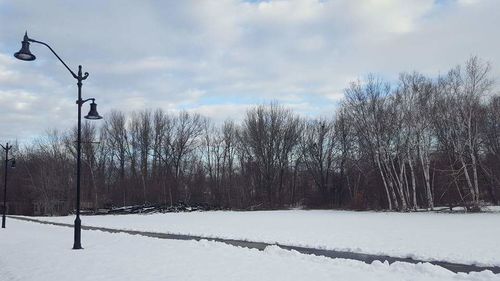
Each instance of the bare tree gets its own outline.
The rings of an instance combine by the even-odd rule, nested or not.
[[[191,173],[189,166],[194,163],[189,161],[191,155],[197,148],[200,144],[200,138],[203,132],[203,118],[198,114],[191,114],[185,111],[179,113],[179,114],[175,120],[173,131],[173,137],[168,145],[170,146],[170,151],[172,152],[172,156],[174,172],[174,190],[177,192],[183,192],[183,201],[189,201],[190,193],[182,177]]]
[[[482,168],[490,182],[488,191],[492,200],[496,204],[498,204],[497,192],[496,191],[500,186],[500,108],[500,96],[494,96],[490,99],[486,108],[485,121],[483,124],[481,132],[485,153],[484,157],[480,162]]]
[[[126,122],[125,116],[122,112],[116,111],[112,111],[106,119],[104,124],[104,128],[108,137],[107,145],[109,145],[110,149],[113,153],[114,158],[116,158],[118,162],[119,176],[120,180],[118,184],[118,188],[121,189],[122,196],[122,205],[125,206],[128,201],[128,192],[126,186],[125,176],[126,176],[125,170],[125,166],[127,157],[128,145],[129,147],[128,140]]]
[[[490,69],[490,65],[481,61],[476,57],[472,57],[466,62],[465,71],[459,66],[449,71],[448,76],[439,78],[439,96],[435,103],[434,118],[437,136],[439,137],[441,143],[454,161],[450,164],[456,177],[463,175],[466,181],[468,192],[464,199],[470,202],[471,208],[475,210],[479,208],[480,192],[478,177],[478,156],[480,148],[480,128],[481,120],[484,120],[484,112],[482,108],[482,99],[491,89],[493,81],[489,76]]]
[[[353,121],[360,149],[365,150],[370,155],[378,170],[383,183],[389,211],[393,209],[393,205],[399,210],[399,204],[394,183],[394,174],[395,170],[390,161],[393,156],[388,150],[391,145],[391,138],[393,135],[393,122],[387,98],[391,92],[390,85],[372,76],[370,76],[364,84],[360,81],[352,83],[345,93],[345,104],[346,112]]]
[[[283,181],[284,172],[289,164],[291,153],[299,141],[300,121],[291,111],[273,103],[268,106],[259,106],[249,110],[244,121],[241,135],[241,139],[243,146],[251,160],[255,163],[258,173],[254,175],[257,185],[259,191],[263,191],[267,199],[268,206],[274,208],[283,191],[284,182]]]
[[[333,191],[332,179],[334,159],[335,140],[334,125],[332,121],[322,119],[318,120],[313,120],[307,123],[303,131],[302,141],[300,143],[303,160],[317,187],[320,191],[324,200],[330,201],[330,205],[333,205],[334,194]]]

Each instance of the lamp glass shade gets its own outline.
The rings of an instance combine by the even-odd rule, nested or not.
[[[26,33],[22,42],[22,46],[20,50],[13,55],[18,59],[26,61],[32,61],[36,59],[35,55],[32,54],[29,48],[30,44],[28,40],[27,34]]]
[[[95,120],[102,119],[102,116],[99,115],[97,111],[97,104],[93,102],[90,105],[90,110],[87,116],[84,116],[85,119]]]

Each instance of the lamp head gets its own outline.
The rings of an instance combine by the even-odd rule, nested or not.
[[[21,50],[17,52],[13,55],[17,58],[21,60],[28,61],[32,61],[36,59],[35,55],[34,55],[30,52],[29,45],[30,47],[29,39],[26,32],[23,39],[22,44]]]
[[[11,168],[14,168],[12,169],[16,168],[16,161],[17,160],[13,159],[11,161]]]
[[[97,105],[93,100],[92,103],[90,105],[90,110],[87,116],[84,116],[85,119],[95,120],[102,119],[102,116],[99,115],[97,111]]]

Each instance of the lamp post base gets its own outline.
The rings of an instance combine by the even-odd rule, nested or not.
[[[83,249],[81,246],[81,221],[79,217],[80,216],[77,216],[74,223],[74,242],[73,249],[75,250],[79,249]]]
[[[7,228],[5,227],[6,219],[5,212],[2,216],[2,228]]]

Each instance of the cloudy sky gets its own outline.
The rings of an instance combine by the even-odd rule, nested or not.
[[[129,111],[160,107],[168,111],[188,110],[198,112],[219,121],[229,118],[239,119],[250,105],[277,101],[293,108],[300,114],[314,116],[332,114],[348,82],[374,73],[388,80],[397,78],[399,72],[416,70],[429,75],[439,75],[474,54],[492,62],[494,76],[500,77],[500,0],[355,0],[245,1],[240,0],[184,1],[46,1],[0,0],[0,142],[16,139],[25,140],[41,135],[49,128],[68,128],[76,123],[76,82],[45,46],[32,44],[31,49],[38,59],[33,62],[18,61],[13,57],[26,30],[31,38],[49,43],[74,70],[80,63],[91,76],[84,82],[83,97],[96,97],[102,116],[114,109]]]

